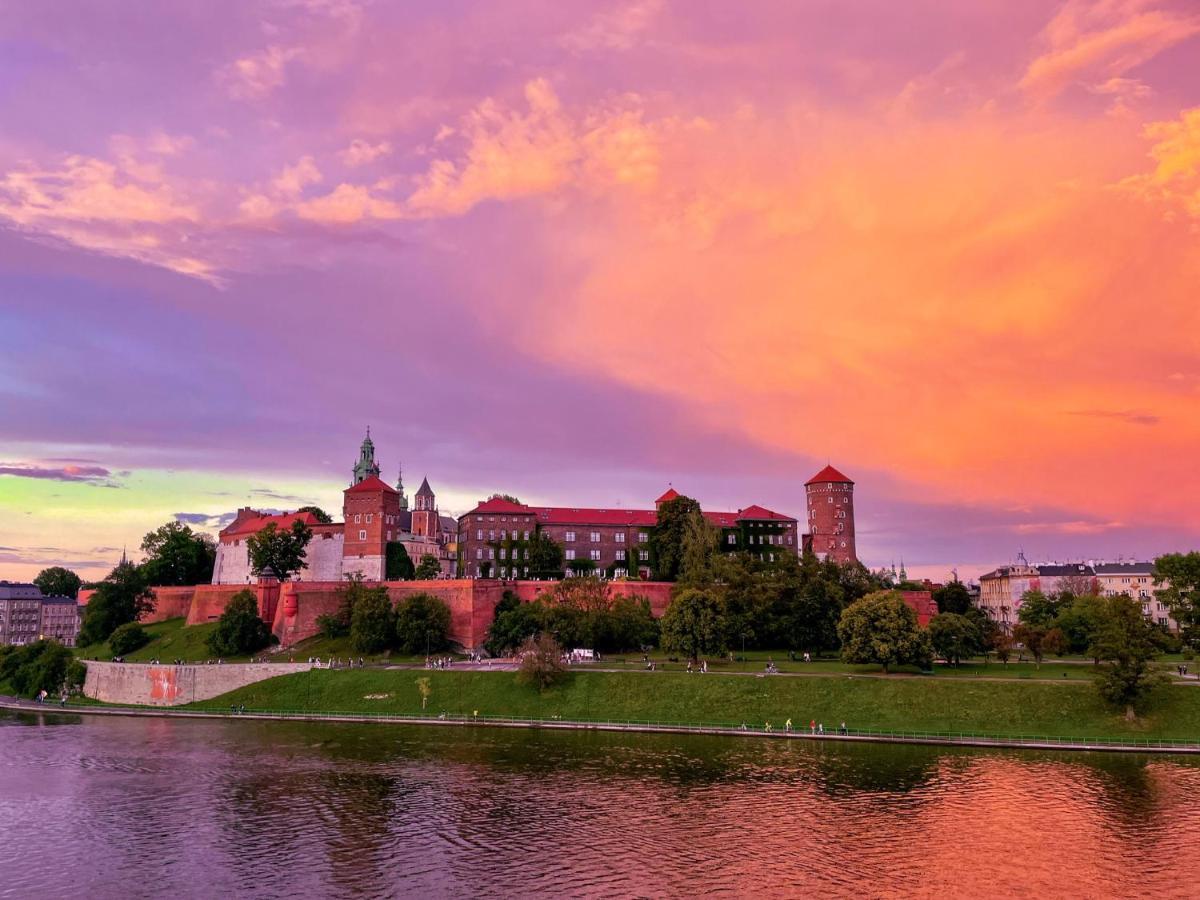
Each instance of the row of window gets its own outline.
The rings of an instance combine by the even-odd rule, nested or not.
[[[513,578],[530,576],[528,567],[518,568],[514,566],[511,570],[511,575]],[[621,567],[616,567],[613,571],[613,578],[624,578],[628,576],[628,569]],[[502,566],[497,569],[497,576],[502,579],[509,577],[510,568]],[[482,565],[477,565],[475,571],[476,577],[485,577]],[[643,569],[641,575],[648,577],[650,571]]]

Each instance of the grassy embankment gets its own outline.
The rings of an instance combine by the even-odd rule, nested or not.
[[[1165,689],[1153,712],[1132,724],[1103,706],[1092,687],[1076,682],[1053,684],[900,678],[801,678],[639,673],[573,672],[567,682],[544,693],[518,685],[512,672],[369,670],[320,670],[270,679],[195,706],[219,709],[242,703],[249,710],[301,710],[422,715],[417,678],[430,678],[432,692],[425,715],[439,714],[528,717],[669,723],[720,723],[761,728],[766,720],[779,729],[789,716],[798,728],[814,718],[830,730],[843,720],[856,730],[959,732],[1032,736],[1200,739],[1200,688],[1173,686]]]
[[[155,658],[168,662],[178,658],[188,662],[202,662],[213,657],[206,644],[207,638],[216,627],[215,623],[185,627],[185,618],[176,618],[145,625],[144,629],[151,637],[150,642],[138,650],[124,655],[127,662],[147,662]],[[106,642],[75,648],[75,656],[84,659],[110,660],[114,655]],[[249,657],[229,658],[229,661],[245,661]]]

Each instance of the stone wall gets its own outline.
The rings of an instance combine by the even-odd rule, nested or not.
[[[301,572],[304,579],[314,581],[338,581],[342,578],[344,533],[329,526],[315,526],[313,537],[306,549],[306,568]],[[239,585],[244,586],[257,580],[251,571],[246,540],[242,538],[219,541],[212,584]]]
[[[270,678],[310,669],[307,663],[270,664],[164,665],[88,661],[84,692],[87,697],[110,703],[161,706],[175,706],[210,699],[240,687]]]

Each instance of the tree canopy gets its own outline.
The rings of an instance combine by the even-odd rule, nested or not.
[[[530,575],[535,578],[558,578],[562,576],[564,571],[564,553],[562,547],[548,535],[544,534],[540,529],[534,532],[526,548],[529,554],[528,564]]]
[[[934,617],[929,621],[928,632],[934,652],[955,666],[959,665],[962,658],[975,655],[983,651],[983,640],[981,632],[975,623],[965,615],[946,611]]]
[[[219,657],[249,655],[267,647],[271,640],[270,628],[259,616],[257,597],[251,589],[243,589],[233,595],[219,618],[215,629],[208,637],[206,642],[210,652]]]
[[[353,590],[349,635],[352,649],[359,653],[378,653],[392,646],[395,640],[395,616],[392,604],[386,588],[381,586],[369,587],[357,581]]]
[[[1092,653],[1102,662],[1096,683],[1102,698],[1115,707],[1124,710],[1127,719],[1134,720],[1138,709],[1166,679],[1151,666],[1158,654],[1159,630],[1145,618],[1138,602],[1124,595],[1104,598],[1105,607],[1100,626],[1095,636]]]
[[[171,521],[146,534],[140,546],[146,557],[142,564],[143,575],[149,585],[178,586],[211,583],[216,555],[216,544],[210,536],[195,532],[190,526],[177,521]]]
[[[1200,647],[1200,550],[1187,553],[1166,554],[1157,558],[1154,566],[1156,586],[1160,586],[1156,593],[1159,599],[1171,610],[1171,614],[1180,627],[1181,636],[1188,645],[1194,648]]]
[[[273,521],[246,540],[252,572],[258,576],[269,569],[279,581],[286,581],[306,567],[306,548],[312,537],[311,527],[296,519],[288,530],[281,531]]]
[[[657,524],[652,533],[653,552],[656,563],[656,576],[659,580],[674,581],[678,578],[683,565],[685,537],[687,533],[691,515],[701,515],[701,506],[695,499],[681,495],[661,504],[657,514]]]
[[[319,523],[326,524],[331,524],[333,521],[332,517],[320,507],[313,505],[309,505],[298,508],[297,513],[309,512],[316,518]]]
[[[64,596],[76,599],[82,584],[80,577],[70,570],[63,567],[55,566],[43,570],[33,579],[33,583],[38,586],[44,596]]]
[[[668,606],[660,624],[662,645],[664,649],[696,660],[702,655],[714,655],[724,652],[726,629],[724,618],[724,605],[714,591],[696,588],[685,588],[678,591]]]
[[[78,642],[80,646],[107,641],[111,634],[120,626],[137,620],[143,615],[152,611],[154,607],[154,596],[140,568],[128,562],[122,562],[96,587],[85,609]]]
[[[958,581],[953,581],[932,592],[932,598],[937,605],[939,613],[943,614],[948,613],[963,615],[972,607],[972,597],[965,585]]]
[[[437,578],[441,573],[441,566],[437,556],[427,553],[422,555],[419,563],[416,568],[414,576],[416,580],[423,580]]]
[[[8,682],[17,695],[33,697],[43,690],[52,693],[75,687],[82,683],[84,672],[81,664],[75,661],[71,650],[54,641],[40,640],[21,646],[0,646],[0,682]]]
[[[398,649],[401,653],[411,655],[440,652],[450,648],[451,612],[447,604],[438,597],[425,593],[419,593],[407,597],[400,601],[395,610],[395,635]]]
[[[404,545],[399,542],[390,542],[386,544],[385,559],[385,579],[389,581],[411,580],[415,578],[415,567]]]
[[[852,603],[843,611],[838,627],[843,661],[854,663],[873,663],[882,665],[885,674],[892,665],[914,665],[928,669],[932,660],[932,650],[928,634],[920,628],[916,612],[906,604],[898,591],[876,591]]]

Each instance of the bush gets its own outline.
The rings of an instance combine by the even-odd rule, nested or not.
[[[522,646],[520,653],[521,660],[516,679],[519,684],[536,687],[543,691],[565,679],[567,675],[567,668],[562,658],[563,652],[562,648],[552,636],[544,633],[535,638],[529,638]]]
[[[117,656],[124,656],[137,650],[144,646],[150,641],[151,637],[138,622],[124,624],[116,629],[109,638],[109,647],[112,653]]]
[[[245,589],[233,595],[218,621],[217,626],[206,642],[209,650],[216,656],[228,656],[249,655],[268,646],[271,640],[271,631],[259,615],[256,595],[251,590]]]
[[[400,652],[411,655],[436,652],[448,649],[450,645],[449,633],[451,614],[449,607],[437,597],[427,594],[416,594],[403,599],[396,609],[395,622],[395,634]]]
[[[490,627],[485,647],[492,656],[508,655],[524,644],[526,640],[543,630],[546,621],[547,611],[545,605],[539,601],[523,604],[516,595],[506,591],[504,597],[496,607],[494,621]]]
[[[386,588],[363,588],[354,603],[351,615],[350,636],[352,650],[359,653],[378,653],[390,647],[394,640],[394,613]]]
[[[16,694],[33,697],[43,689],[52,694],[62,690],[67,681],[68,668],[75,659],[69,649],[53,641],[42,640],[16,648],[12,648],[0,658],[0,680],[9,682]]]

